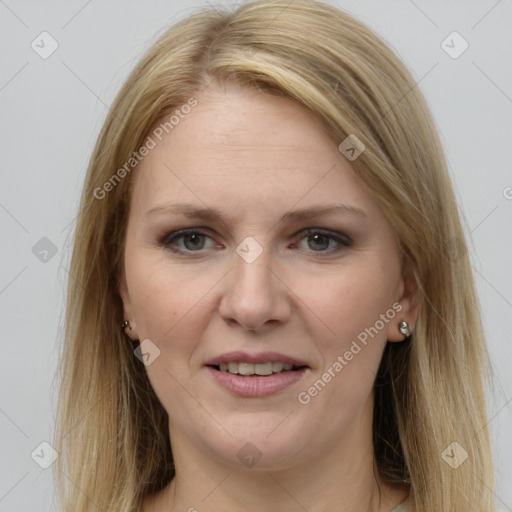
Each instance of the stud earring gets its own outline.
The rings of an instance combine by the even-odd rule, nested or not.
[[[124,331],[125,331],[127,327],[130,331],[131,329],[130,322],[127,320],[121,324],[121,330]]]
[[[399,325],[399,329],[400,333],[404,335],[406,338],[410,336],[411,336],[411,331],[409,327],[409,325],[406,321],[402,321]]]

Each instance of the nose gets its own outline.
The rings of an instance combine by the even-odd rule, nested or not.
[[[224,320],[231,324],[237,324],[247,330],[258,331],[270,326],[286,322],[289,318],[291,312],[290,293],[289,289],[279,276],[269,266],[270,260],[264,253],[255,261],[249,263],[240,257],[236,256],[235,267],[228,275],[224,282],[223,293],[219,308],[219,313]]]

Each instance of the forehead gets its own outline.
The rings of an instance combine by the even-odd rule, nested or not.
[[[302,198],[321,201],[334,200],[340,195],[357,202],[367,202],[371,200],[351,171],[349,162],[339,153],[336,143],[329,137],[317,119],[307,110],[290,99],[241,88],[212,86],[196,98],[198,104],[159,140],[154,137],[156,145],[136,169],[133,203],[144,210],[158,203],[175,199],[200,201],[207,205],[221,206],[224,200],[231,205],[262,207],[270,203],[287,209]]]

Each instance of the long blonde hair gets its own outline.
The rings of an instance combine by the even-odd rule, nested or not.
[[[417,512],[493,511],[493,471],[489,444],[483,386],[490,371],[467,250],[442,148],[429,110],[411,75],[391,50],[365,26],[344,12],[315,1],[262,1],[246,4],[233,12],[201,11],[168,30],[137,65],[113,103],[92,155],[82,195],[69,274],[65,337],[61,368],[61,389],[56,444],[61,455],[56,464],[56,477],[63,511],[83,512],[97,508],[111,512],[139,510],[144,497],[163,488],[174,475],[167,415],[152,389],[143,366],[133,354],[134,347],[121,331],[122,305],[118,290],[123,263],[124,241],[133,175],[138,169],[125,166],[142,147],[155,124],[199,95],[212,82],[229,82],[292,98],[318,118],[337,145],[353,134],[366,145],[364,151],[351,166],[379,204],[398,235],[403,257],[413,270],[419,287],[420,314],[410,343],[387,345],[375,384],[374,449],[377,467],[382,480],[409,488],[411,504]]]

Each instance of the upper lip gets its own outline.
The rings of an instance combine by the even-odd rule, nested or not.
[[[290,356],[275,352],[265,352],[253,353],[253,354],[241,351],[234,351],[219,355],[205,362],[205,365],[210,366],[218,366],[222,363],[239,362],[258,364],[270,362],[279,362],[292,364],[295,366],[309,366],[306,362]]]

